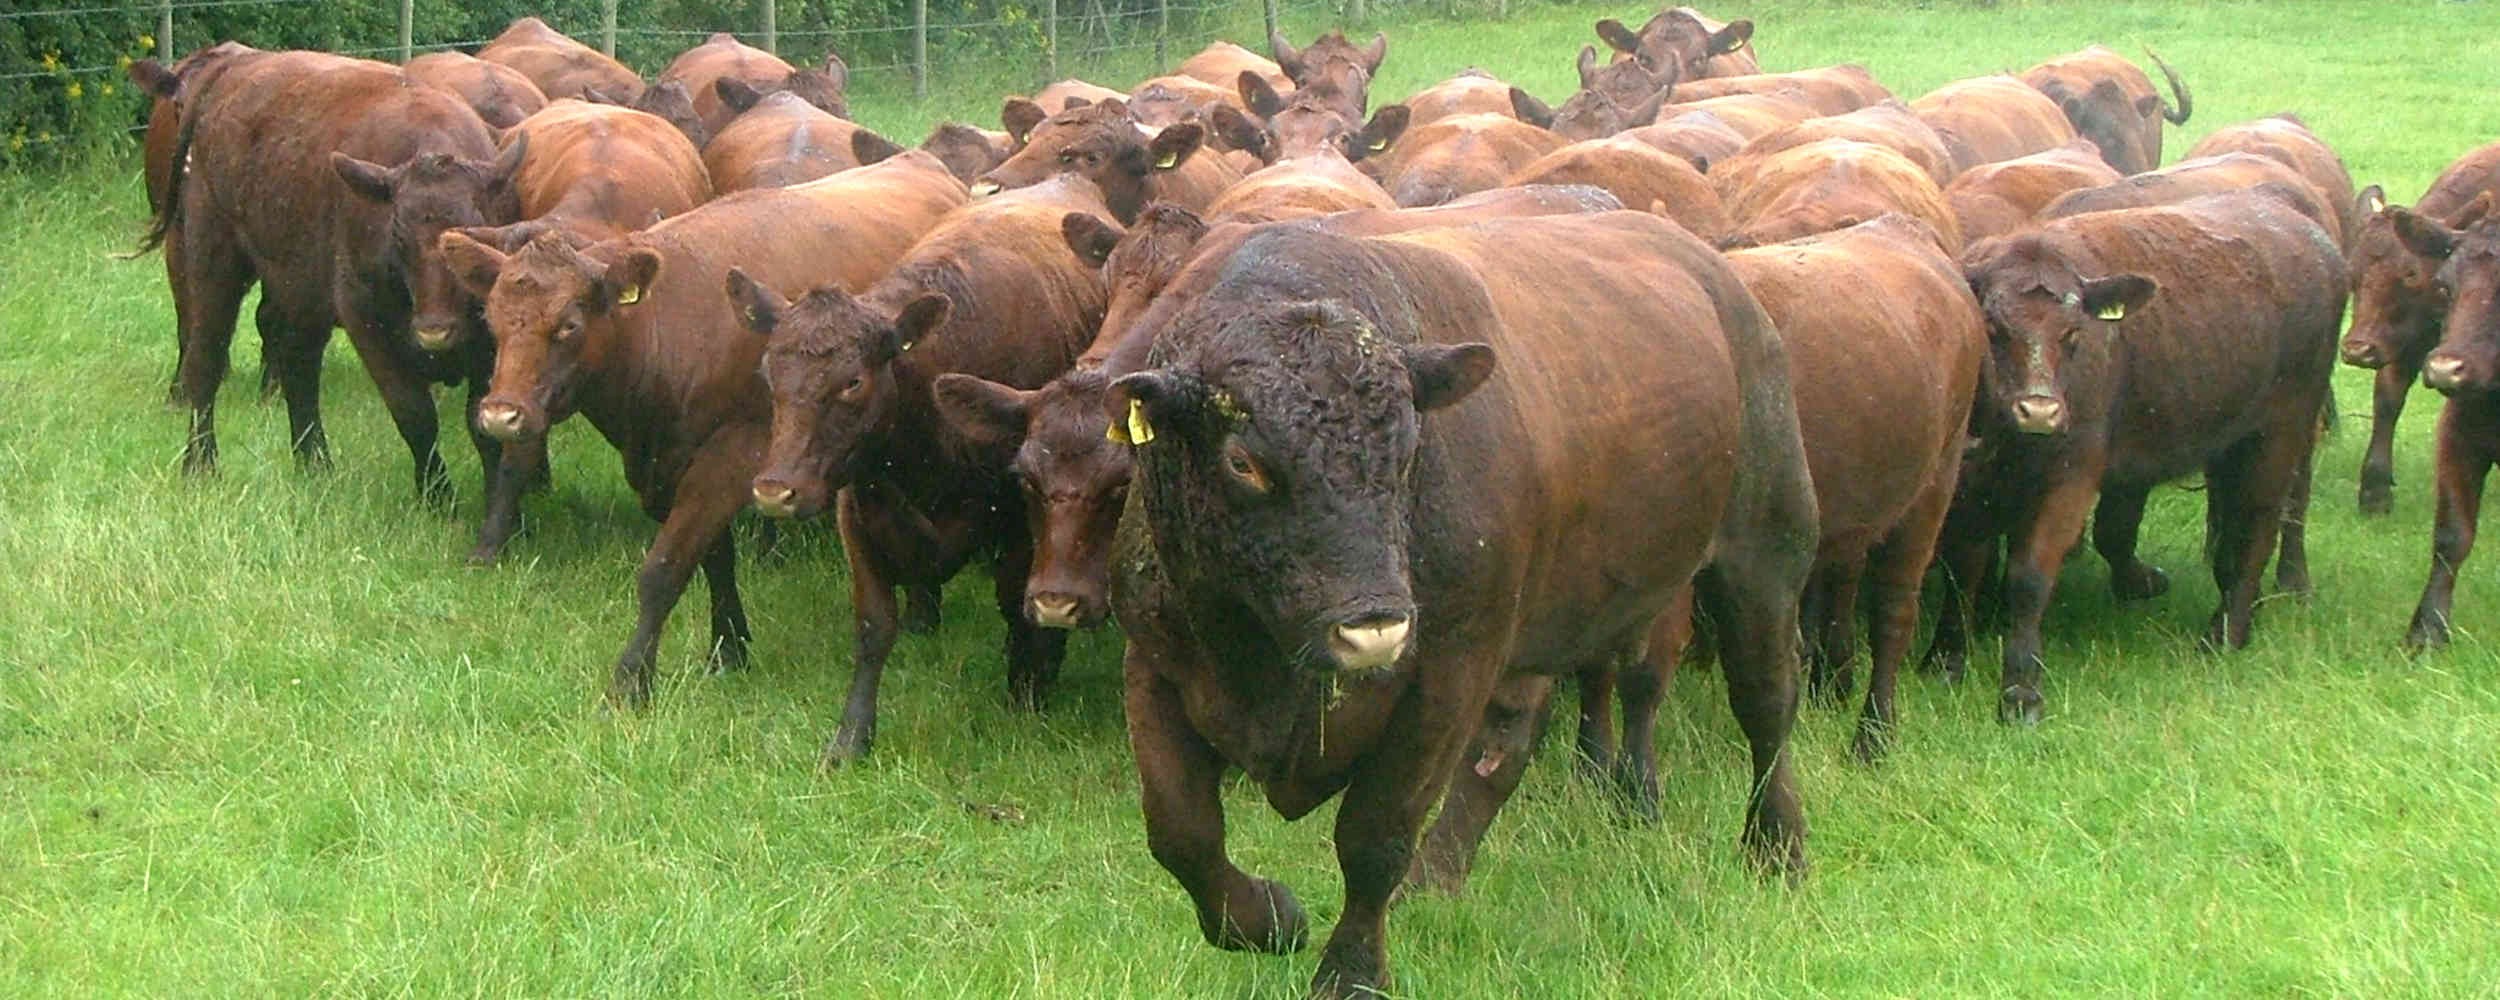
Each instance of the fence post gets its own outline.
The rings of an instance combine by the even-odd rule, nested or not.
[[[601,40],[603,53],[614,58],[617,26],[617,0],[602,0]]]
[[[1168,65],[1167,47],[1169,15],[1169,0],[1157,0],[1157,18],[1155,40],[1155,62],[1158,69]]]
[[[913,90],[915,99],[925,100],[928,95],[927,18],[927,0],[913,0]]]
[[[1346,19],[1350,25],[1362,22],[1366,15],[1364,0],[1347,0],[1346,7]]]
[[[1045,5],[1046,31],[1046,75],[1048,80],[1054,81],[1060,78],[1059,55],[1060,42],[1059,35],[1059,9],[1058,0],[1047,0]]]
[[[158,41],[155,54],[164,65],[171,66],[175,58],[172,0],[160,0],[159,8]]]
[[[401,0],[399,7],[398,30],[398,41],[399,61],[404,64],[409,61],[412,55],[413,23],[413,10],[414,0]]]
[[[1265,0],[1264,7],[1264,18],[1268,35],[1272,38],[1278,33],[1278,5],[1277,0]]]
[[[763,48],[768,52],[778,56],[777,41],[777,3],[773,0],[762,0],[762,21],[761,28]]]

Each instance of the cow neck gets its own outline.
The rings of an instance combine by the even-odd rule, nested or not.
[[[891,366],[896,400],[888,424],[864,436],[853,465],[854,478],[876,481],[895,490],[923,511],[938,510],[966,497],[987,495],[994,476],[971,456],[963,453],[955,437],[945,432],[935,408],[932,386],[936,376],[949,370],[944,350],[906,350]],[[872,290],[867,297],[870,309],[880,315],[894,316],[909,302],[934,290],[912,273],[897,273]],[[959,312],[965,310],[965,297],[948,291],[947,296]]]

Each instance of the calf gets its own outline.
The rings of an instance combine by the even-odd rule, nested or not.
[[[2011,76],[1998,75],[1951,82],[1911,102],[1911,110],[1937,132],[1952,156],[1955,176],[1976,167],[2054,149],[2076,138],[2077,133],[2053,102]]]
[[[2402,215],[2391,227],[2410,252],[2424,259],[2442,262],[2442,281],[2453,293],[2439,342],[2424,364],[2425,382],[2445,396],[2435,441],[2437,499],[2429,576],[2404,640],[2409,650],[2444,647],[2450,639],[2452,599],[2457,573],[2471,551],[2478,526],[2480,503],[2490,470],[2500,459],[2500,212],[2494,212],[2495,194],[2483,193],[2457,215],[2453,228],[2425,215]]]
[[[1019,388],[1036,388],[1068,369],[1100,323],[1104,298],[1099,274],[1072,253],[1060,232],[1066,214],[1106,212],[1099,190],[1080,176],[1065,177],[984,200],[931,231],[877,285],[859,294],[821,287],[794,304],[758,287],[743,294],[749,325],[771,335],[763,360],[773,412],[770,449],[750,488],[760,510],[775,516],[812,516],[834,502],[851,573],[856,658],[841,725],[823,752],[828,766],[856,759],[872,749],[880,678],[900,626],[895,587],[932,588],[951,578],[977,554],[992,553],[998,611],[1007,623],[1006,663],[1011,700],[1038,709],[1055,679],[1064,653],[1065,633],[1036,627],[1022,612],[1033,545],[1024,528],[1024,497],[984,441],[963,441],[943,432],[931,384],[941,373],[960,372]]]
[[[978,194],[1035,185],[1061,173],[1077,173],[1101,190],[1111,214],[1122,222],[1130,221],[1149,201],[1165,201],[1200,210],[1242,176],[1220,156],[1196,156],[1205,138],[1204,127],[1194,122],[1177,124],[1148,136],[1129,118],[1124,102],[1113,100],[1060,112],[1029,129],[1023,147],[997,167],[980,176],[973,189]]]
[[[1627,206],[1638,206],[1660,212],[1704,240],[1716,241],[1732,228],[1726,211],[1710,180],[1690,163],[1626,136],[1573,143],[1525,165],[1505,179],[1504,186],[1585,184],[1607,191]]]
[[[2130,175],[2155,169],[2161,163],[2162,121],[2185,124],[2192,110],[2191,94],[2177,73],[2148,48],[2147,53],[2166,78],[2178,102],[2175,109],[2165,103],[2147,75],[2119,53],[2096,44],[2084,50],[2044,62],[2022,73],[2021,80],[2052,100],[2078,133],[2094,142],[2107,163],[2122,174]]]
[[[1710,176],[1724,199],[1733,230],[1722,246],[1732,248],[1770,244],[1846,227],[1895,211],[1911,215],[1935,229],[1947,250],[1958,251],[1963,242],[1948,202],[1926,171],[1888,147],[1844,139],[1826,139],[1788,149],[1758,160],[1723,165]]]
[[[733,517],[749,503],[752,477],[764,458],[771,427],[770,398],[758,369],[767,345],[751,328],[752,297],[731,292],[760,280],[797,288],[822,282],[863,289],[881,277],[918,236],[968,199],[963,187],[931,157],[911,152],[877,165],[798,186],[738,193],[625,237],[578,249],[555,233],[543,234],[512,255],[454,233],[443,240],[463,283],[483,297],[498,347],[493,388],[476,417],[486,431],[508,441],[541,440],[552,425],[580,411],[616,449],[644,512],[661,525],[636,575],[637,623],[612,672],[605,699],[620,708],[640,709],[649,702],[661,627],[699,565],[712,595],[712,657],[723,668],[743,665],[749,630],[736,589]],[[723,284],[733,270],[745,278]]]
[[[1721,258],[1675,226],[1640,212],[1514,221],[1362,239],[1304,226],[1278,226],[1250,236],[1205,291],[1154,330],[1149,367],[1114,382],[1108,416],[1136,450],[1136,475],[1117,555],[1113,605],[1127,632],[1125,698],[1152,854],[1194,898],[1203,936],[1218,947],[1287,951],[1303,943],[1306,921],[1288,889],[1235,868],[1223,845],[1224,766],[1239,765],[1287,818],[1299,818],[1342,790],[1335,837],[1347,894],[1312,987],[1319,996],[1365,996],[1388,988],[1385,913],[1403,877],[1456,885],[1485,827],[1526,768],[1524,755],[1481,774],[1461,762],[1496,687],[1509,675],[1570,671],[1630,649],[1687,580],[1725,631],[1723,664],[1754,763],[1744,841],[1758,862],[1794,873],[1803,869],[1804,820],[1784,750],[1795,707],[1795,602],[1811,559],[1816,517],[1777,334]],[[1418,851],[1416,836],[1444,787],[1450,817]]]
[[[1759,94],[1790,97],[1804,102],[1822,114],[1840,114],[1891,99],[1894,95],[1880,84],[1863,65],[1845,64],[1790,72],[1686,80],[1676,85],[1670,102],[1678,105],[1738,94]]]
[[[2030,225],[2039,211],[2056,198],[2070,191],[2116,183],[2122,177],[2102,160],[2090,140],[2078,137],[2055,149],[1971,168],[1957,175],[1944,191],[1966,240],[2011,234]]]
[[[2343,363],[2375,371],[2372,433],[2360,475],[2360,505],[2364,514],[2383,514],[2392,509],[2394,483],[2392,449],[2395,427],[2424,360],[2442,336],[2442,325],[2450,309],[2452,287],[2443,275],[2444,260],[2416,254],[2399,234],[2426,221],[2460,229],[2469,223],[2461,214],[2486,191],[2500,196],[2500,141],[2472,150],[2447,167],[2410,209],[2390,205],[2377,185],[2364,190],[2349,210],[2359,219],[2350,250],[2352,323],[2340,349]]]
[[[801,183],[863,164],[857,149],[863,135],[874,138],[869,150],[883,151],[894,144],[871,131],[813,105],[795,92],[783,91],[763,98],[729,123],[703,148],[703,160],[716,188],[723,193],[762,187],[778,187]]]
[[[2296,116],[2280,115],[2219,128],[2194,145],[2185,156],[2190,160],[2238,152],[2272,158],[2293,169],[2317,191],[2323,207],[2335,214],[2337,225],[2333,230],[2348,255],[2356,239],[2364,213],[2354,210],[2356,195],[2352,178],[2343,160]]]
[[[1752,21],[1717,22],[1688,7],[1677,7],[1656,14],[1637,31],[1612,18],[1596,22],[1595,33],[1623,58],[1635,60],[1654,70],[1673,68],[1685,79],[1721,78],[1759,74],[1761,69],[1749,44],[1754,28]]]
[[[533,15],[514,20],[503,32],[476,53],[477,58],[508,66],[526,75],[547,99],[590,99],[594,93],[607,95],[619,102],[629,103],[639,98],[646,86],[638,74],[618,61],[555,30]]]
[[[2091,518],[2093,545],[2110,564],[2112,590],[2121,599],[2153,598],[2167,590],[2166,576],[2136,556],[2137,530],[2152,487],[2202,470],[2207,502],[2207,554],[2221,598],[2204,640],[2214,649],[2245,646],[2263,570],[2282,532],[2285,553],[2277,578],[2287,589],[2307,590],[2306,564],[2297,564],[2302,499],[2345,295],[2334,237],[2295,207],[2305,192],[2272,184],[2172,205],[2088,213],[1972,246],[1961,265],[1988,318],[1992,358],[1973,420],[1987,464],[1971,472],[1992,488],[1954,518],[1973,527],[1948,541],[1952,579],[1970,579],[1994,537],[2009,542],[2004,598],[2009,620],[1999,718],[2033,722],[2041,715],[2042,619],[2064,558]],[[1966,645],[1963,601],[1956,597],[1938,625],[1935,657],[1951,673]]]
[[[714,33],[702,43],[678,54],[656,79],[661,82],[676,82],[685,86],[707,134],[718,135],[730,120],[771,92],[786,91],[798,94],[802,100],[838,117],[847,117],[846,88],[849,71],[838,55],[829,51],[820,67],[801,70],[766,51],[745,45],[728,33]]]
[[[528,76],[511,67],[454,51],[428,53],[411,60],[402,68],[411,79],[450,93],[466,101],[485,123],[497,129],[508,129],[546,106],[547,98]]]
[[[1368,158],[1359,166],[1387,188],[1400,206],[1417,207],[1444,203],[1461,196],[1500,187],[1508,176],[1532,162],[1569,144],[1549,131],[1504,115],[1478,114],[1446,119],[1419,127],[1410,127],[1401,139],[1383,155]]]

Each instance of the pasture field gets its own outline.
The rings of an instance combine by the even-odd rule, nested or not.
[[[756,636],[751,671],[705,677],[699,586],[672,621],[654,708],[627,718],[601,711],[596,695],[630,627],[632,572],[650,535],[605,444],[577,421],[556,434],[556,490],[528,501],[530,528],[494,570],[462,565],[480,496],[473,456],[446,434],[461,501],[449,517],[414,502],[405,455],[350,350],[334,343],[325,375],[336,471],[304,476],[287,456],[282,406],[253,404],[256,338],[238,335],[219,476],[187,480],[177,469],[184,419],[163,406],[173,321],[158,259],[116,260],[143,224],[136,166],[128,161],[67,174],[0,180],[0,995],[390,995],[1297,996],[1317,960],[1221,953],[1201,943],[1185,897],[1146,853],[1120,713],[1116,633],[1079,636],[1052,706],[1038,717],[1007,708],[988,580],[976,572],[949,588],[941,633],[899,644],[874,759],[835,774],[814,767],[849,672],[848,589],[832,532],[813,527],[743,577]],[[2491,996],[2500,975],[2500,551],[2482,552],[2461,587],[2457,646],[2417,661],[2397,649],[2428,558],[2431,394],[2418,389],[2400,447],[2397,513],[2364,522],[2352,499],[2369,403],[2364,373],[2342,370],[2343,426],[2323,452],[2311,533],[2319,598],[2266,602],[2253,649],[2221,657],[2194,650],[2215,592],[2200,563],[2201,493],[2158,491],[2144,545],[2177,585],[2148,606],[2115,607],[2098,557],[2075,557],[2048,620],[2049,719],[2028,731],[1994,724],[1993,641],[1981,644],[1968,685],[1904,680],[1904,727],[1890,761],[1870,770],[1846,756],[1852,711],[1808,707],[1797,737],[1815,872],[1793,890],[1756,881],[1735,850],[1745,769],[1716,675],[1685,670],[1662,725],[1666,811],[1654,828],[1620,822],[1555,741],[1489,842],[1467,895],[1410,899],[1392,922],[1398,990],[1410,996]],[[1954,78],[2022,66],[2094,42],[2159,48],[2194,87],[2194,119],[2167,136],[2172,157],[2221,124],[2293,109],[2398,201],[2410,201],[2451,157],[2500,134],[2500,10],[2485,2],[1808,4],[1761,1],[1743,10],[1772,69],[1860,60],[1905,99]],[[1523,6],[1508,22],[1396,22],[1378,103],[1475,64],[1559,100],[1592,20],[1637,7]],[[1287,825],[1244,783],[1231,789],[1232,846],[1245,867],[1292,884],[1322,930],[1339,908],[1327,815]],[[903,139],[945,115],[988,123],[1005,88],[948,80],[928,105],[861,97],[861,119]]]

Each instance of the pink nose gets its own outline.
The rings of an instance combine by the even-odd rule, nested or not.
[[[2424,366],[2424,380],[2427,385],[2435,389],[2454,389],[2464,384],[2465,366],[2463,360],[2450,356],[2434,356]]]
[[[2342,346],[2342,358],[2346,364],[2359,368],[2374,369],[2382,367],[2385,363],[2377,344],[2358,339],[2345,341]]]
[[[489,401],[480,404],[476,420],[480,430],[493,437],[505,440],[510,440],[520,435],[524,421],[522,410],[513,404]]]
[[[759,511],[772,517],[792,517],[796,512],[795,491],[790,487],[776,483],[758,482],[753,486],[753,495]]]
[[[2045,396],[2027,396],[2014,403],[2013,409],[2018,429],[2027,434],[2050,434],[2062,429],[2065,419],[2064,405],[2061,400]]]

